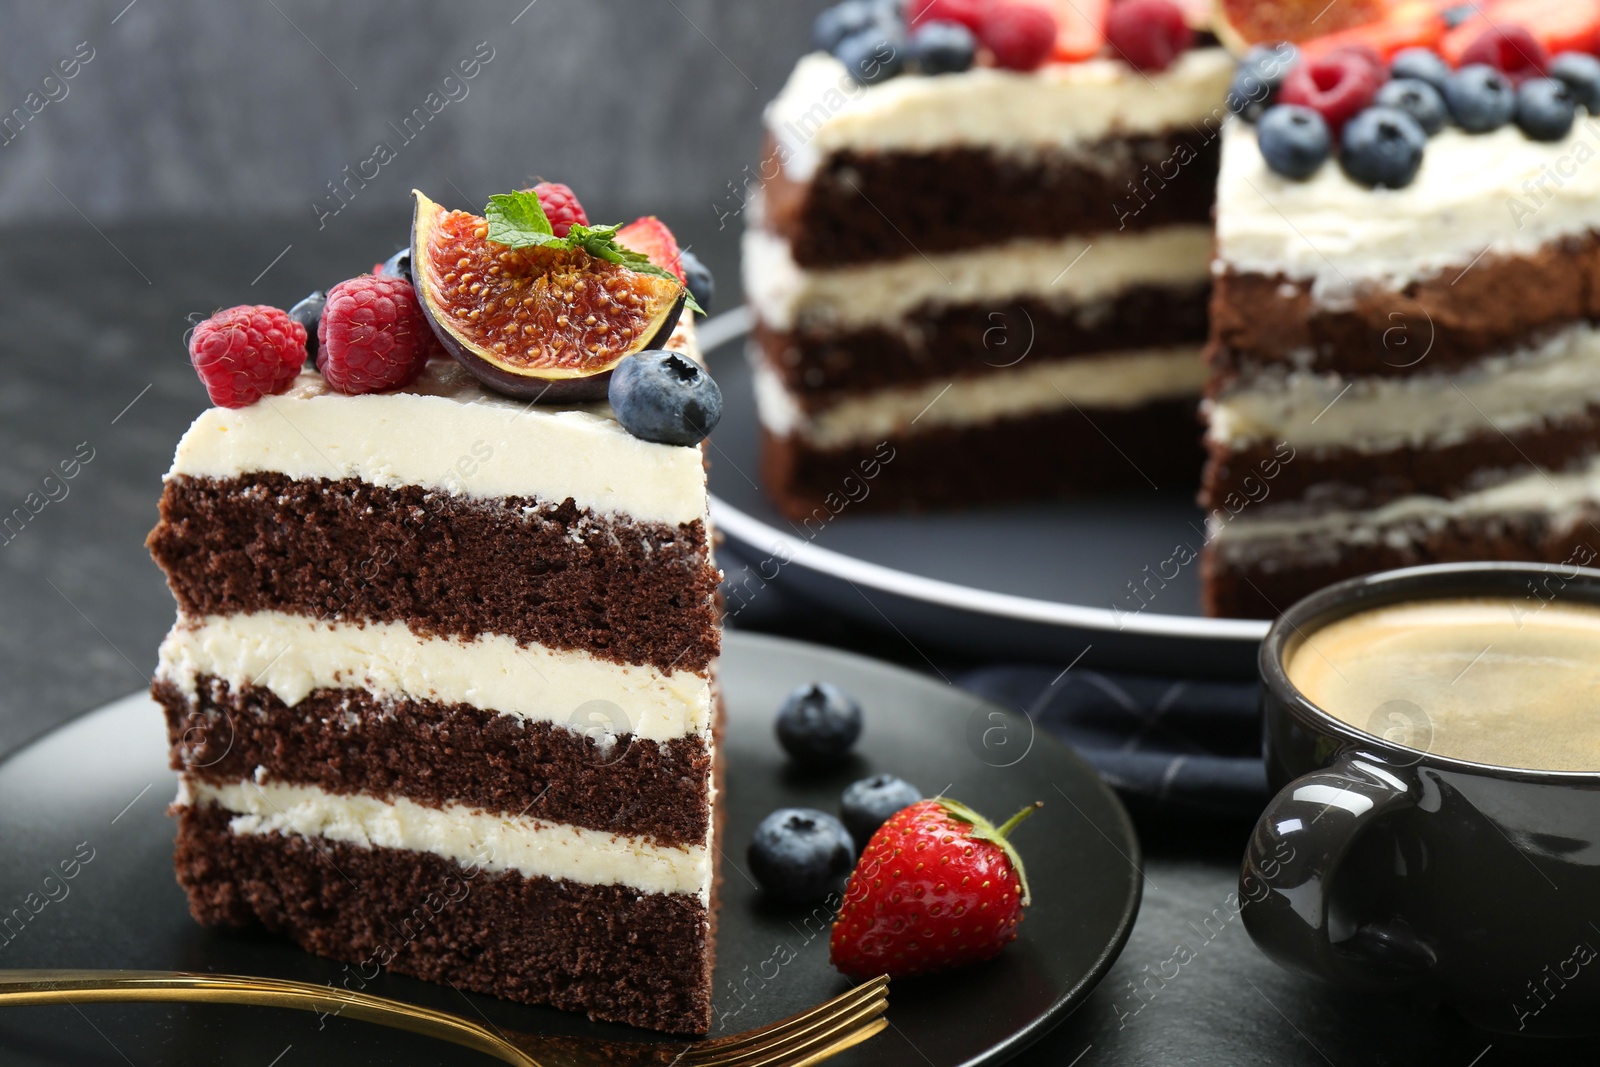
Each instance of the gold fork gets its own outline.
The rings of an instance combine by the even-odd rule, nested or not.
[[[247,976],[184,972],[92,970],[0,970],[0,1004],[127,1002],[225,1003],[290,1008],[354,1018],[430,1036],[489,1054],[516,1067],[598,1067],[663,1064],[685,1067],[809,1067],[873,1036],[886,1026],[888,976],[881,976],[827,1002],[774,1023],[726,1037],[696,1041],[623,1042],[523,1034],[398,1001],[312,983]]]

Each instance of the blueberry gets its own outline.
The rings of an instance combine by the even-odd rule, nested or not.
[[[883,774],[858,781],[849,786],[841,796],[841,817],[853,838],[864,845],[873,834],[891,816],[923,798],[916,787],[896,776]]]
[[[1511,84],[1501,72],[1485,64],[1472,64],[1455,71],[1447,80],[1444,93],[1446,103],[1455,122],[1469,133],[1489,132],[1509,122],[1515,110],[1516,100]]]
[[[1269,168],[1279,174],[1292,179],[1303,180],[1313,175],[1331,153],[1331,138],[1326,123],[1316,111],[1296,105],[1279,105],[1268,109],[1260,119],[1258,136],[1261,153]]]
[[[1571,129],[1575,115],[1574,97],[1565,82],[1552,78],[1533,78],[1524,82],[1516,91],[1516,122],[1528,138],[1538,141],[1555,141],[1564,138]]]
[[[631,434],[645,440],[674,445],[695,445],[708,436],[721,418],[723,404],[720,390],[707,371],[682,354],[664,350],[645,350],[623,359],[613,371],[608,387],[608,399],[619,422]]]
[[[326,294],[321,290],[313,292],[292,306],[288,311],[289,318],[305,326],[307,333],[306,345],[309,357],[315,360],[318,348],[318,327],[326,302]]]
[[[783,808],[769,814],[758,826],[749,845],[747,857],[754,878],[770,894],[784,901],[801,902],[817,899],[836,887],[853,866],[856,848],[850,834],[839,820],[820,810],[801,808]]]
[[[860,735],[862,727],[862,712],[858,702],[837,687],[828,683],[813,683],[793,689],[777,713],[776,731],[779,742],[791,757],[804,763],[823,764],[835,762],[846,754]]]
[[[1399,51],[1391,60],[1390,74],[1393,79],[1413,79],[1426,82],[1442,93],[1452,69],[1439,54],[1427,48],[1413,47]]]
[[[401,278],[412,282],[411,256],[411,249],[407,247],[396,252],[385,261],[377,272],[379,276]]]
[[[1362,111],[1346,124],[1342,137],[1341,162],[1347,175],[1361,184],[1395,189],[1404,187],[1414,179],[1421,164],[1427,136],[1420,124],[1408,113],[1392,107],[1375,106]]]
[[[1447,8],[1440,14],[1445,27],[1452,29],[1467,21],[1480,11],[1477,5],[1473,3],[1462,3]]]
[[[1555,56],[1549,64],[1548,76],[1566,84],[1576,102],[1581,104],[1592,113],[1600,113],[1600,59],[1585,53],[1565,52]]]
[[[832,53],[845,38],[873,28],[880,18],[881,12],[878,4],[869,0],[846,0],[822,11],[813,22],[813,43],[819,50]]]
[[[913,30],[908,43],[908,61],[922,73],[932,75],[964,72],[972,66],[976,52],[977,42],[972,32],[962,24],[945,21],[933,21],[925,23]]]
[[[851,77],[860,84],[869,85],[892,78],[902,73],[905,67],[907,48],[903,35],[893,30],[875,27],[845,38],[834,50],[834,55],[846,68]]]
[[[1438,133],[1448,121],[1448,113],[1442,95],[1429,82],[1407,77],[1392,80],[1384,85],[1376,95],[1374,103],[1379,106],[1396,108],[1412,116],[1428,136]]]
[[[709,313],[713,306],[715,293],[715,283],[713,274],[693,252],[684,249],[680,254],[679,265],[685,276],[688,289],[703,311]]]

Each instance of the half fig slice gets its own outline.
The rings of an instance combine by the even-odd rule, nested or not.
[[[678,279],[639,271],[591,254],[580,247],[547,246],[513,247],[488,241],[489,225],[484,217],[444,208],[415,190],[412,241],[413,279],[419,302],[439,339],[454,358],[488,387],[515,397],[554,402],[605,398],[611,370],[627,355],[666,344],[684,307],[686,289]]]

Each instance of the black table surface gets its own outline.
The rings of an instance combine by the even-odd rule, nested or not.
[[[404,243],[406,216],[376,220],[340,219],[320,233],[302,220],[251,223],[182,221],[100,231],[90,224],[0,229],[0,602],[0,753],[74,716],[146,685],[159,641],[173,618],[172,601],[143,547],[174,444],[206,401],[183,347],[188,324],[220,307],[241,303],[287,305],[304,294],[366,269]],[[1107,980],[1075,1014],[1018,1062],[1030,1065],[1237,1064],[1436,1064],[1489,1067],[1512,1063],[1593,1063],[1595,1045],[1533,1043],[1476,1030],[1447,1011],[1396,998],[1341,994],[1278,969],[1252,945],[1235,911],[1238,864],[1248,826],[1175,822],[1159,813],[1135,812],[1143,842],[1144,904],[1129,943]],[[939,650],[913,648],[892,634],[868,634],[775,593],[740,623],[862,650],[924,670],[947,661]],[[717,273],[725,308],[737,298],[736,233],[708,218],[669,221]],[[91,456],[71,480],[46,479],[73,457]],[[0,811],[0,848],[8,815]],[[104,1063],[122,1063],[109,1048]]]

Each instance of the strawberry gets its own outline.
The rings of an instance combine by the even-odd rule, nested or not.
[[[830,934],[830,959],[840,971],[859,980],[883,974],[896,978],[939,971],[991,958],[1012,940],[1030,897],[1021,859],[1007,838],[1013,829],[1042,805],[1027,806],[998,828],[963,804],[942,797],[911,805],[893,815],[872,836],[848,882],[843,903]]]
[[[656,266],[672,272],[682,282],[685,277],[680,260],[680,250],[674,236],[668,227],[655,216],[646,216],[638,219],[617,231],[616,236],[617,243],[630,250],[644,255]]]

